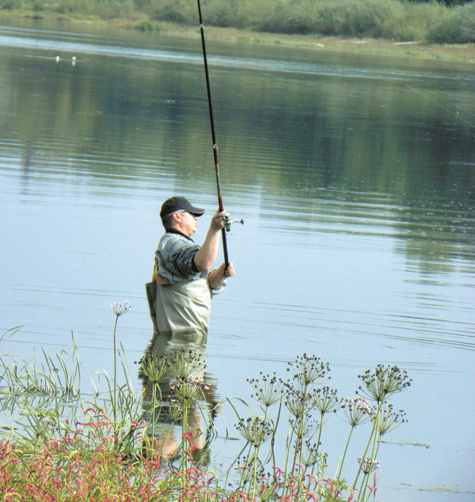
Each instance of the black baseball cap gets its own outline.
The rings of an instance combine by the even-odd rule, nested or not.
[[[179,196],[175,196],[166,200],[162,205],[160,213],[160,217],[162,218],[167,215],[177,211],[183,210],[188,212],[195,216],[199,217],[204,214],[205,210],[194,206],[184,197]]]

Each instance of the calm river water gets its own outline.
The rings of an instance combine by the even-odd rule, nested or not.
[[[229,255],[237,270],[226,291],[213,301],[212,323],[207,343],[207,370],[216,383],[219,396],[250,399],[251,389],[245,380],[263,371],[284,375],[286,362],[306,352],[331,363],[332,384],[342,397],[352,396],[359,384],[358,375],[377,364],[396,364],[414,379],[411,388],[394,399],[395,408],[405,410],[408,422],[390,434],[382,448],[378,498],[389,501],[470,501],[474,496],[475,225],[474,199],[475,165],[475,75],[473,66],[342,54],[328,51],[256,46],[208,40],[210,73],[225,208],[246,224],[234,226],[228,236]],[[0,330],[24,326],[1,350],[27,360],[42,347],[48,353],[71,348],[71,329],[85,368],[92,373],[112,370],[112,302],[129,300],[133,310],[119,320],[119,332],[137,388],[141,388],[134,362],[144,353],[152,332],[143,286],[151,277],[154,251],[162,231],[159,218],[160,203],[171,194],[183,194],[208,210],[194,239],[201,243],[217,199],[200,40],[131,33],[72,33],[67,26],[0,26],[0,74],[1,292]],[[341,419],[331,416],[322,447],[328,451],[331,476],[348,433]],[[234,412],[223,404],[218,429],[236,437]],[[226,464],[238,446],[217,442],[213,453],[216,464]]]

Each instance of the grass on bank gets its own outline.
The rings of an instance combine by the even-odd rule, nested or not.
[[[210,501],[218,502],[279,500],[283,502],[365,502],[376,497],[379,463],[377,459],[384,437],[405,422],[404,412],[395,410],[389,400],[412,384],[406,373],[395,366],[378,366],[359,375],[360,385],[354,398],[341,399],[327,384],[331,367],[315,356],[303,355],[288,363],[286,379],[263,374],[248,380],[252,390],[253,405],[225,400],[236,414],[235,430],[241,437],[242,448],[228,468],[216,474],[210,460],[210,450],[217,435],[214,419],[222,403],[206,404],[207,382],[202,378],[205,362],[197,352],[181,350],[165,355],[149,351],[140,362],[139,373],[144,383],[144,394],[133,391],[123,348],[117,349],[117,320],[131,308],[126,304],[112,304],[116,316],[112,338],[113,377],[105,375],[107,390],[101,393],[94,383],[91,393],[83,394],[77,347],[69,355],[64,351],[54,357],[43,352],[44,362],[20,363],[5,354],[0,356],[0,409],[15,422],[1,428],[0,453],[0,500],[73,501],[96,500],[123,501]],[[347,424],[346,442],[334,472],[330,473],[323,444],[338,440],[342,437],[326,437],[324,424],[335,415]],[[349,448],[355,427],[366,428],[366,442],[359,444],[360,458],[354,458]],[[14,335],[17,328],[0,336],[0,343]],[[284,455],[276,449],[276,442],[285,445]],[[123,373],[120,384],[117,371],[120,365]]]
[[[204,21],[208,32],[220,34],[225,39],[233,38],[243,41],[273,44],[278,43],[305,45],[312,47],[359,51],[372,54],[386,54],[470,61],[474,58],[473,44],[475,40],[475,2],[448,7],[438,2],[413,2],[402,0],[311,0],[239,0],[201,0]],[[197,35],[197,0],[0,0],[0,17],[17,16],[39,19],[53,19],[81,23],[101,23],[124,27],[131,27],[144,31],[174,31],[186,35]]]

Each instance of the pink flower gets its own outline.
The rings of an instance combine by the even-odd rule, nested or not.
[[[275,475],[279,477],[279,478],[282,477],[283,473],[283,470],[281,468],[274,466],[273,467]]]
[[[331,496],[333,496],[335,491],[335,486],[333,482],[332,483],[331,478],[326,479],[328,480],[322,480],[325,482],[330,485],[331,492]]]

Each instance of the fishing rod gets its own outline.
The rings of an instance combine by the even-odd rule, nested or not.
[[[207,92],[209,112],[214,158],[219,211],[224,211],[224,209],[221,192],[218,155],[217,151],[218,149],[215,132],[213,112],[208,68],[204,30],[204,25],[202,20],[202,16],[200,0],[197,0],[201,36],[203,57],[206,81]],[[232,223],[238,222],[244,224],[243,220],[231,220],[229,213],[225,213],[223,218],[225,225],[222,231],[223,250],[224,256],[225,268],[227,268],[229,264],[228,251],[227,246],[226,231],[229,231]]]

